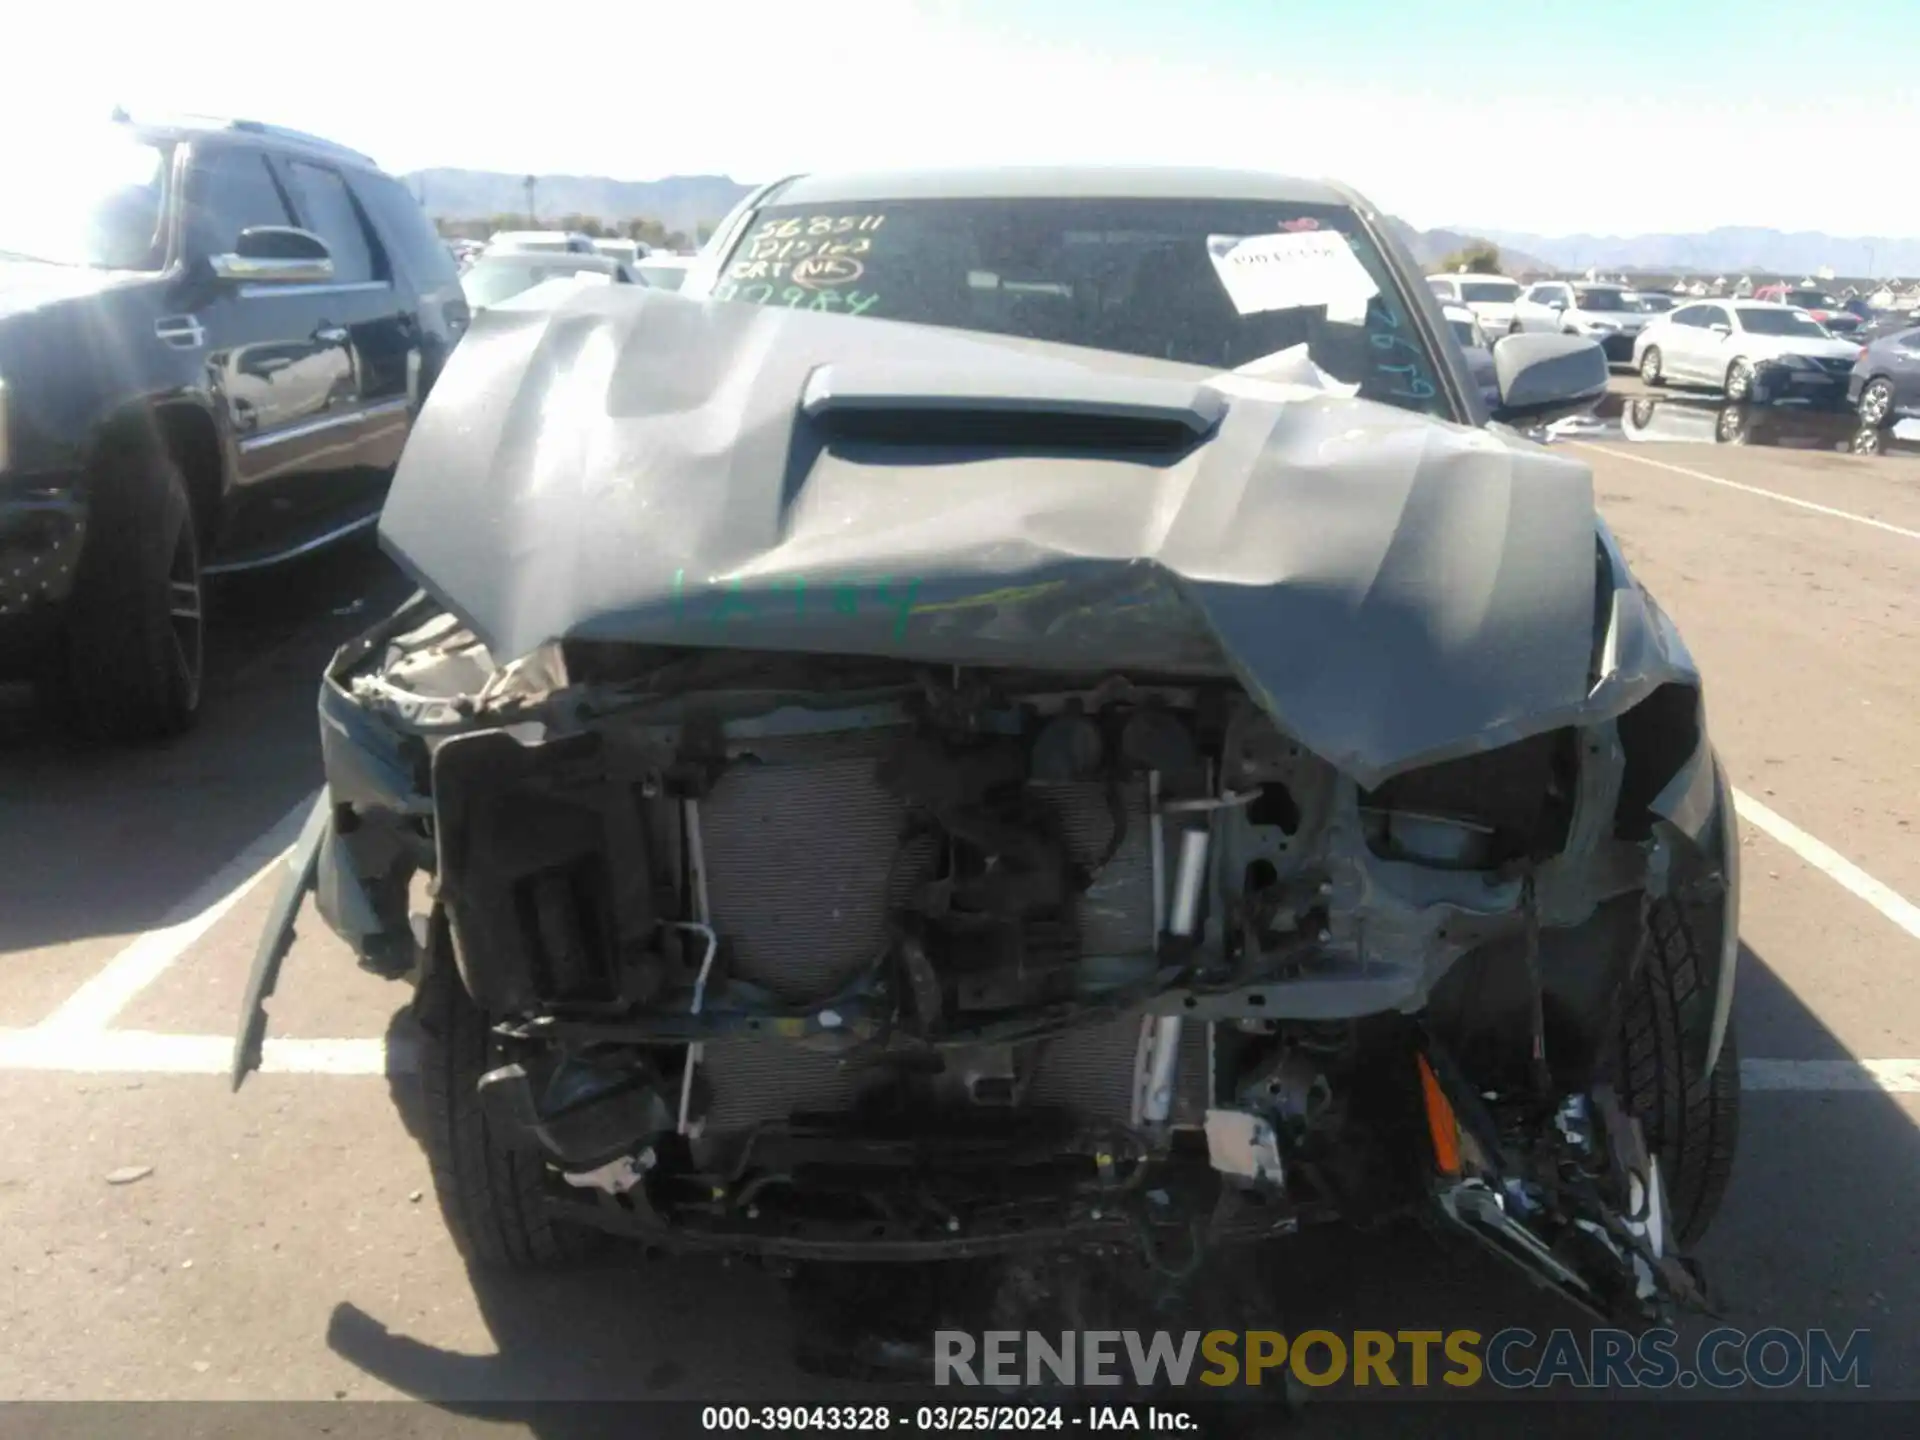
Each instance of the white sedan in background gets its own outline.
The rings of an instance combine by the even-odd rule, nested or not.
[[[1514,331],[1576,334],[1600,342],[1610,363],[1626,363],[1634,357],[1634,339],[1651,317],[1638,304],[1633,292],[1623,285],[1566,281],[1547,281],[1531,285],[1514,305]]]
[[[1633,362],[1642,380],[1650,386],[1670,382],[1702,385],[1723,391],[1730,401],[1762,403],[1789,396],[1836,402],[1845,395],[1851,369],[1860,348],[1857,342],[1837,339],[1806,311],[1786,304],[1751,301],[1718,301],[1685,305],[1666,315],[1653,317],[1634,344]]]
[[[1426,276],[1428,287],[1442,302],[1461,305],[1470,310],[1488,336],[1498,338],[1513,331],[1514,305],[1522,290],[1520,283],[1500,275],[1456,272]]]

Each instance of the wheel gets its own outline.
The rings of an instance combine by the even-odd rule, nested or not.
[[[554,1220],[542,1205],[548,1169],[538,1154],[507,1143],[489,1125],[477,1093],[478,1080],[494,1065],[495,1043],[488,1018],[471,1000],[454,963],[444,915],[436,914],[416,1005],[421,1034],[420,1072],[424,1141],[443,1218],[459,1251],[470,1264],[491,1268],[523,1270],[559,1267],[580,1259],[595,1249],[598,1234]]]
[[[1894,399],[1892,384],[1886,378],[1874,378],[1863,388],[1858,404],[1858,415],[1863,424],[1875,428],[1884,428],[1893,419]]]
[[[1735,1034],[1730,1026],[1712,1071],[1704,1078],[1689,1073],[1686,1038],[1679,1017],[1690,1008],[1705,1017],[1712,1009],[1700,992],[1704,982],[1701,960],[1716,942],[1696,933],[1687,913],[1675,900],[1663,899],[1650,905],[1643,963],[1630,991],[1622,1018],[1618,1069],[1623,1104],[1640,1119],[1648,1146],[1658,1156],[1666,1182],[1674,1231],[1682,1244],[1691,1245],[1705,1234],[1723,1201],[1737,1144],[1740,1097],[1739,1064]]]
[[[1641,380],[1649,386],[1661,386],[1665,384],[1660,352],[1657,346],[1648,346],[1642,353],[1638,369]]]
[[[85,540],[68,607],[54,679],[68,719],[79,732],[95,741],[158,740],[185,732],[198,716],[203,685],[205,592],[200,566],[199,540],[184,479],[172,459],[137,444],[119,444],[103,454],[94,475]]]
[[[1746,444],[1750,433],[1749,413],[1745,407],[1731,405],[1722,409],[1716,420],[1715,432],[1717,441],[1724,444]]]
[[[1730,364],[1724,383],[1725,395],[1730,401],[1743,402],[1753,397],[1755,376],[1752,365],[1744,358],[1737,358]]]

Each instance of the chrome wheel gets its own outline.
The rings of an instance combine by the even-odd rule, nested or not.
[[[1725,393],[1728,399],[1736,401],[1745,401],[1751,394],[1754,379],[1752,366],[1744,359],[1734,361],[1729,368],[1725,382]]]
[[[1885,424],[1891,415],[1893,408],[1893,396],[1891,384],[1883,379],[1875,379],[1866,386],[1861,395],[1858,406],[1858,413],[1862,421],[1870,426],[1878,427]]]
[[[1661,356],[1657,346],[1648,346],[1642,355],[1639,367],[1639,374],[1643,382],[1651,386],[1663,383]]]

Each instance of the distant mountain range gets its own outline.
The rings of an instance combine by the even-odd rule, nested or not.
[[[536,175],[534,202],[541,216],[588,215],[611,221],[654,218],[667,229],[693,234],[699,225],[717,222],[753,187],[722,175],[669,176],[655,181],[628,181],[602,177]],[[524,214],[528,202],[524,175],[435,167],[402,177],[434,218],[469,219]]]
[[[1816,232],[1788,232],[1752,227],[1722,227],[1702,233],[1619,236],[1579,235],[1556,237],[1501,230],[1446,228],[1423,231],[1392,218],[1389,222],[1421,263],[1430,265],[1481,238],[1499,245],[1508,271],[1529,272],[1588,269],[1659,271],[1663,273],[1809,275],[1826,266],[1843,276],[1920,276],[1920,238],[1836,237]],[[541,215],[585,214],[611,221],[647,218],[688,234],[723,217],[752,186],[721,175],[669,176],[655,181],[627,181],[603,177],[536,175],[534,200]],[[527,200],[523,175],[437,167],[404,177],[436,218],[467,219],[524,212]]]
[[[1423,266],[1433,267],[1444,258],[1473,245],[1492,241],[1491,236],[1448,229],[1422,231],[1395,217],[1386,218],[1387,225]],[[1556,268],[1534,255],[1496,241],[1500,248],[1502,268],[1509,273],[1545,272]]]
[[[1556,237],[1500,230],[1480,231],[1507,252],[1527,252],[1564,271],[1591,268],[1734,276],[1745,274],[1808,276],[1827,266],[1837,275],[1856,277],[1912,277],[1920,273],[1920,238],[1878,237],[1838,237],[1818,232],[1789,232],[1753,227],[1721,227],[1702,233],[1601,236],[1584,234]]]

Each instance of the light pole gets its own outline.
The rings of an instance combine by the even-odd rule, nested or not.
[[[537,176],[527,175],[523,181],[526,197],[528,224],[530,229],[537,229],[536,196]]]

